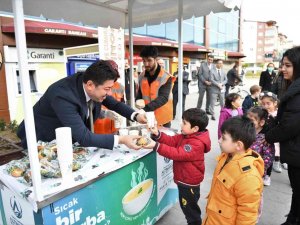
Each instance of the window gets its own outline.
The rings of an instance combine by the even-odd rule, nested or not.
[[[36,85],[36,71],[34,70],[29,70],[29,74],[30,84],[32,94],[34,92],[38,92]],[[16,71],[17,77],[17,82],[18,90],[18,94],[21,94],[21,84],[20,79],[19,70]]]
[[[266,30],[265,35],[265,36],[270,37],[275,36],[276,32],[275,30],[271,29],[270,30]]]
[[[219,33],[218,36],[218,48],[223,49],[225,49],[226,37],[225,39],[226,36],[222,34]]]
[[[192,18],[190,19],[186,19],[188,20],[183,21],[183,27],[182,38],[183,42],[188,43],[192,43],[195,41],[193,40],[194,34],[194,19]]]
[[[239,35],[239,12],[237,11],[231,11],[233,12],[226,13],[222,13],[210,14],[209,17],[209,26],[210,28],[208,32],[210,33],[210,47],[214,48],[218,48],[231,51],[237,51],[238,49]]]
[[[224,34],[226,31],[226,23],[224,19],[220,18],[219,17],[218,24],[218,32]]]
[[[217,33],[210,30],[210,47],[215,48],[219,47],[217,46],[218,42],[218,34]]]
[[[194,40],[195,44],[204,45],[204,18],[202,17],[198,17],[194,19]]]

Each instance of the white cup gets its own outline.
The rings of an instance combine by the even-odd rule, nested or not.
[[[122,136],[128,135],[128,129],[119,129],[119,135]]]
[[[73,158],[73,150],[72,141],[71,128],[69,127],[61,127],[56,129],[55,130],[56,135],[57,151],[57,158],[59,163],[62,176],[62,185],[68,186],[69,185],[74,181],[72,174]]]
[[[129,130],[129,135],[139,136],[137,135],[139,135],[139,131],[137,130]]]
[[[144,136],[148,136],[148,130],[144,128],[142,129],[141,130],[141,135]]]
[[[151,112],[146,112],[147,123],[148,127],[154,127],[155,125],[155,116],[154,111],[149,111]]]

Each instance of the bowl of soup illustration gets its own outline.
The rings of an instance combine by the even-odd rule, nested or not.
[[[150,199],[153,189],[153,179],[151,178],[146,180],[145,180],[134,187],[129,191],[127,193],[123,198],[122,201],[123,208],[125,213],[129,215],[134,215],[140,212],[147,204]]]

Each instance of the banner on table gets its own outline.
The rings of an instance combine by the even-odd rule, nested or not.
[[[160,196],[160,200],[158,203],[157,195],[158,191],[157,166],[156,157],[156,153],[154,152],[116,171],[88,186],[42,209],[43,220],[43,224],[48,225],[69,225],[77,224],[94,225],[98,224],[105,225],[147,225],[154,224],[170,207],[174,205],[177,199],[177,188],[165,188],[164,195]]]
[[[7,225],[22,225],[35,224],[34,219],[34,214],[31,206],[26,200],[22,199],[17,195],[16,195],[10,190],[5,186],[2,186],[1,193],[2,200],[2,204],[1,206],[5,216],[6,220],[5,221],[3,217],[3,223]]]

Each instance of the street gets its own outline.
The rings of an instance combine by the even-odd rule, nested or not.
[[[278,225],[284,222],[286,219],[285,215],[289,212],[291,196],[291,190],[286,169],[281,172],[283,173],[277,173],[273,171],[271,177],[271,186],[265,187],[264,190],[264,199],[263,212],[258,225]],[[201,196],[199,202],[201,209],[203,218],[205,213],[206,197],[210,189],[213,172],[216,164],[215,158],[219,155],[220,151],[217,138],[217,130],[220,107],[218,106],[215,110],[217,120],[214,121],[210,120],[208,127],[212,143],[211,151],[205,155],[205,162],[206,168],[204,181],[201,184],[200,192]],[[159,225],[182,225],[187,224],[183,214],[178,203],[155,224]],[[186,97],[186,109],[196,107],[198,98],[197,89],[196,85],[189,89],[192,93]],[[249,91],[250,86],[254,84],[258,84],[258,78],[245,78],[245,90]],[[178,118],[172,122],[172,127],[177,129],[180,127]],[[202,107],[204,109],[205,101]]]

